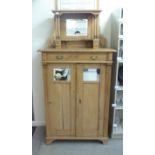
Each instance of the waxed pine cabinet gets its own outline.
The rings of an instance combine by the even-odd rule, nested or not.
[[[54,32],[51,38],[51,43],[49,47],[44,49],[40,49],[42,60],[44,83],[45,112],[46,128],[46,134],[45,139],[47,144],[48,144],[55,140],[99,140],[104,143],[108,143],[108,129],[109,107],[111,76],[111,71],[113,60],[113,54],[116,50],[109,48],[103,48],[104,44],[104,40],[99,31],[99,13],[102,11],[97,9],[91,10],[53,10],[55,27]]]
[[[44,75],[45,104],[46,122],[46,143],[50,143],[54,140],[59,139],[92,140],[99,140],[106,144],[108,137],[108,127],[109,105],[111,74],[112,58],[114,50],[110,49],[102,48],[104,49],[79,49],[75,50],[51,49],[42,49],[42,60]],[[61,71],[67,70],[68,72],[67,78],[60,79],[59,75],[56,79],[56,71],[63,72]]]

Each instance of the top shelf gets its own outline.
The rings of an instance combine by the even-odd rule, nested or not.
[[[85,13],[90,14],[97,15],[103,10],[52,10],[53,13],[57,15],[66,14],[74,13],[75,14],[81,14]]]
[[[123,18],[120,18],[119,21],[119,23],[123,24]]]
[[[83,52],[81,53],[85,52],[88,53],[86,52],[90,53],[88,52],[97,53],[95,52],[101,53],[105,53],[103,52],[108,53],[116,52],[116,50],[115,49],[107,48],[99,48],[95,49],[91,48],[82,48],[82,51],[81,48],[73,49],[72,48],[68,49],[56,48],[44,48],[46,49],[41,49],[37,51],[40,52],[48,52],[46,53],[50,52],[48,53],[53,52],[65,52],[63,53],[67,52],[65,53],[72,52],[70,53],[74,52],[72,53],[77,52]]]
[[[74,10],[72,11],[81,10],[79,9],[84,10],[99,9],[99,0],[54,0],[55,2],[54,1],[55,5],[55,9],[58,10]]]

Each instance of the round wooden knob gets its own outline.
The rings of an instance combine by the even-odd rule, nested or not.
[[[90,59],[92,60],[96,60],[97,58],[97,56],[91,56]]]
[[[63,58],[63,56],[61,55],[57,56],[56,57],[57,60],[62,60]]]

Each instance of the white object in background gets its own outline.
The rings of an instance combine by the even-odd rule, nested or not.
[[[112,107],[116,107],[116,104],[112,104]]]
[[[119,35],[119,39],[122,40],[123,40],[123,35]]]
[[[119,91],[123,90],[123,86],[115,86],[115,89]]]
[[[119,63],[123,63],[123,58],[122,57],[118,57],[117,60]]]
[[[116,129],[117,125],[118,124],[113,124],[113,128],[114,126]]]

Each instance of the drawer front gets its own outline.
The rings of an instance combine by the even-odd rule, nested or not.
[[[80,54],[82,55],[78,55],[78,60],[81,61],[106,61],[107,59],[107,55],[105,54]]]
[[[83,61],[81,62],[86,61],[91,61],[89,62],[98,61],[111,61],[112,59],[112,57],[105,53],[103,54],[98,53],[96,54],[92,53],[94,54],[88,53],[64,53],[66,54],[62,53],[57,53],[59,54],[52,53],[48,53],[46,59],[48,61],[59,61],[57,62],[68,61],[78,62]]]
[[[49,53],[51,54],[47,54],[47,60],[50,61],[72,61],[76,59],[76,55],[74,54],[70,54],[64,53],[66,54],[62,53],[57,54],[53,53]]]

